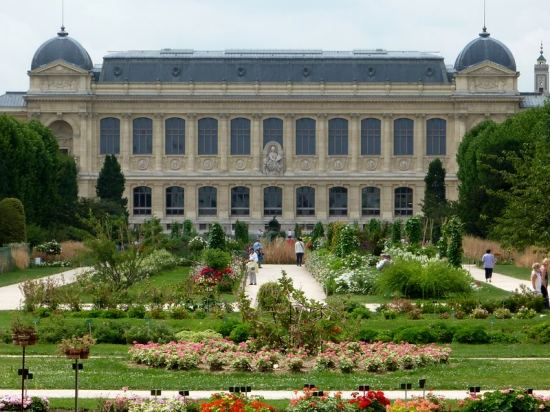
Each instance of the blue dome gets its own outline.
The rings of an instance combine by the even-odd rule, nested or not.
[[[58,33],[57,37],[50,39],[41,45],[34,54],[30,69],[32,70],[50,63],[56,60],[60,59],[86,70],[90,70],[94,67],[92,61],[86,50],[75,40],[68,37],[68,33],[63,26]]]
[[[511,70],[516,71],[516,65],[514,57],[508,47],[501,42],[491,37],[484,27],[482,32],[479,37],[467,44],[458,56],[455,62],[454,68],[457,72],[486,60],[488,60],[503,66]]]

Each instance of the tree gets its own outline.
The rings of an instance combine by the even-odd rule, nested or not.
[[[422,239],[421,227],[421,223],[420,218],[416,217],[411,217],[406,221],[405,226],[405,232],[407,236],[408,240],[411,245],[418,245]]]
[[[109,200],[120,204],[126,207],[127,199],[123,197],[125,182],[125,178],[121,170],[121,168],[115,155],[107,155],[104,162],[97,181],[96,188],[96,193],[99,198],[103,200]]]
[[[444,218],[448,212],[448,206],[446,198],[445,176],[446,172],[440,159],[438,158],[429,163],[428,171],[425,177],[425,189],[424,200],[422,206],[422,210],[426,220],[426,228],[429,232],[429,237],[434,244],[439,239],[440,227]]]
[[[402,230],[402,224],[401,220],[398,219],[393,222],[391,229],[391,240],[394,245],[398,245],[401,244]]]
[[[462,263],[463,250],[462,247],[463,225],[459,218],[456,215],[447,220],[443,227],[444,234],[441,240],[445,240],[447,242],[446,255],[450,264],[455,267],[460,267]]]
[[[25,214],[23,205],[19,199],[13,198],[4,198],[0,203],[0,246],[4,244],[26,242]]]
[[[244,222],[237,220],[235,224],[235,240],[240,243],[244,245],[248,244],[249,240],[249,233],[248,226],[249,225]]]
[[[216,222],[211,225],[208,237],[208,248],[216,249],[225,250],[226,243],[225,238],[225,234],[220,224]]]

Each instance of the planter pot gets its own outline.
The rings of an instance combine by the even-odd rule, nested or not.
[[[19,345],[22,346],[26,346],[33,345],[37,343],[37,334],[35,333],[15,333],[13,334],[12,335],[12,340],[13,344]]]
[[[88,359],[89,357],[89,349],[68,349],[64,351],[66,358],[73,359]]]

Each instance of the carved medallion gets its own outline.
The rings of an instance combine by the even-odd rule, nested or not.
[[[377,169],[377,161],[374,159],[368,159],[366,163],[366,169],[370,171],[373,171]]]
[[[146,170],[148,167],[149,162],[148,159],[139,159],[137,163],[137,165],[138,169],[142,170]]]
[[[235,169],[240,170],[244,170],[246,167],[246,161],[242,159],[239,159],[235,161]]]
[[[311,162],[309,160],[305,159],[303,159],[300,163],[301,169],[304,170],[310,170],[311,168]]]
[[[204,170],[212,170],[214,166],[212,159],[205,159],[202,164]]]
[[[401,159],[398,164],[400,170],[405,171],[409,169],[410,167],[410,160],[408,159]]]
[[[179,160],[177,159],[172,159],[170,162],[170,166],[171,170],[179,170],[181,168],[181,164]]]
[[[344,168],[344,162],[341,160],[335,160],[333,166],[334,170],[343,170]]]

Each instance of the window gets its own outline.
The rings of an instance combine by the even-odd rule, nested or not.
[[[183,155],[185,152],[185,120],[178,118],[170,118],[165,120],[165,154],[170,155]]]
[[[296,216],[311,216],[315,215],[315,189],[311,187],[300,187],[296,189]]]
[[[334,187],[329,189],[329,216],[347,216],[347,189],[343,187]]]
[[[249,190],[247,187],[240,186],[231,188],[231,215],[235,215],[240,216],[245,215],[249,215]]]
[[[217,214],[217,189],[213,187],[207,186],[205,187],[200,187],[198,190],[198,198],[199,210],[198,212],[199,216],[213,216]]]
[[[264,216],[282,216],[282,189],[279,187],[272,186],[264,188]]]
[[[180,187],[173,186],[166,189],[166,216],[180,215],[184,215],[184,189]]]
[[[213,118],[204,118],[198,120],[198,155],[216,155],[218,152],[218,121]]]
[[[277,142],[283,147],[283,121],[278,118],[268,118],[263,121],[263,148],[271,141]]]
[[[362,119],[361,124],[361,155],[381,155],[381,122],[379,119],[371,118]]]
[[[134,188],[133,194],[133,215],[151,215],[151,188],[143,186]]]
[[[328,148],[328,155],[348,155],[348,120],[340,118],[329,119],[328,125],[329,129],[328,137],[329,141]]]
[[[401,118],[394,121],[394,155],[413,155],[413,127],[414,123],[412,119]]]
[[[137,118],[133,120],[133,154],[152,154],[152,119],[141,117],[143,118]]]
[[[231,142],[230,155],[250,155],[250,120],[245,118],[236,118],[231,120]]]
[[[314,119],[307,118],[303,118],[296,121],[296,155],[315,155],[316,150],[315,143],[316,123]]]
[[[120,120],[116,118],[108,117],[110,118],[104,118],[100,120],[100,154],[120,154]]]
[[[437,118],[427,120],[426,141],[426,150],[427,148],[426,155],[446,155],[446,120]]]
[[[380,216],[380,189],[376,187],[364,187],[362,190],[362,216]]]
[[[395,189],[395,201],[394,216],[411,216],[413,213],[413,190],[410,188],[404,187],[400,187]]]

